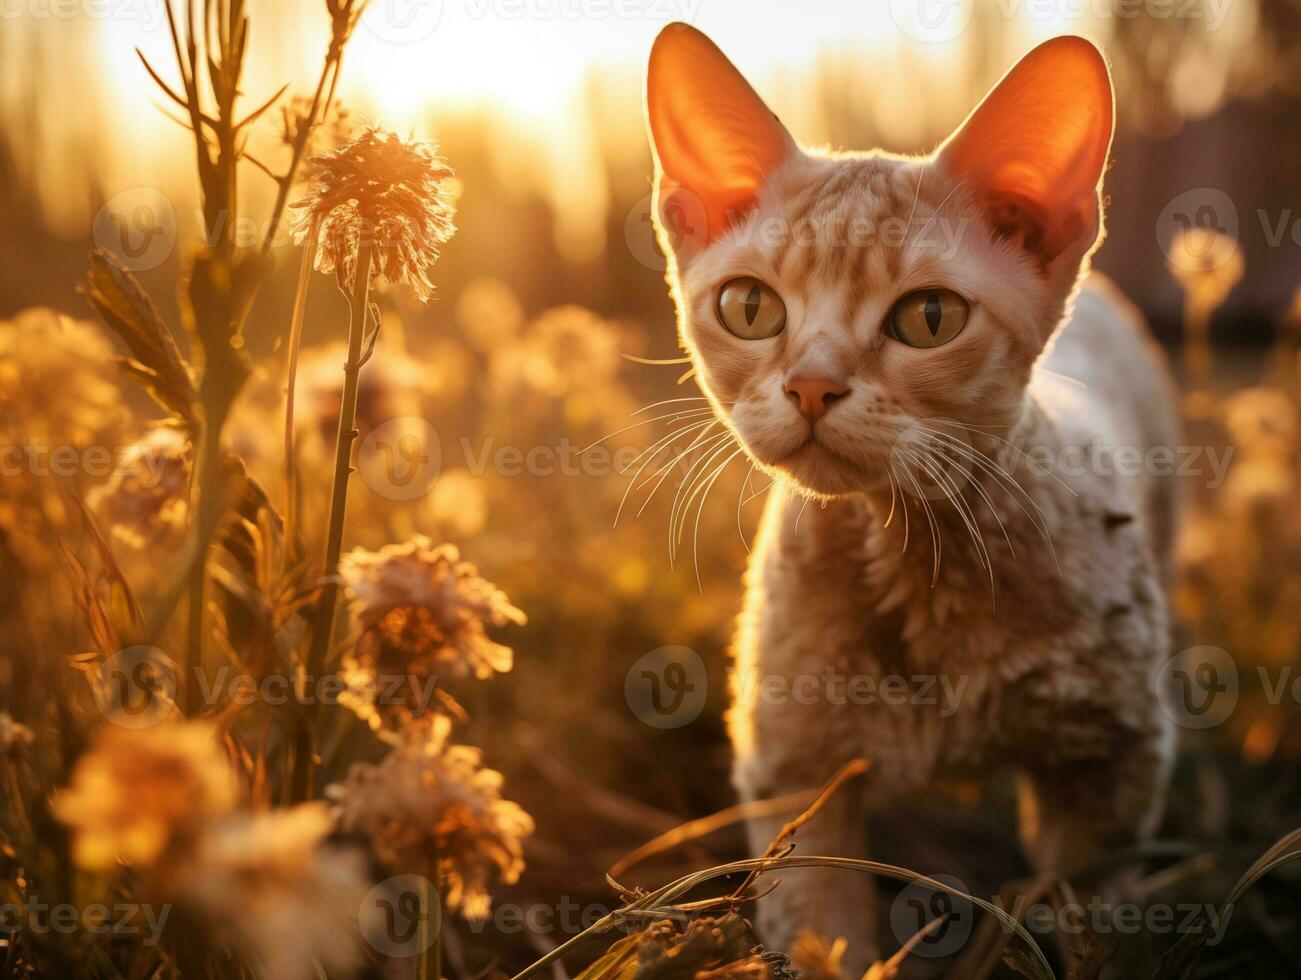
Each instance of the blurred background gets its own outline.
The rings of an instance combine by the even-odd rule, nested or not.
[[[361,435],[420,419],[436,436],[440,466],[423,493],[407,498],[379,477],[355,480],[347,544],[377,547],[417,532],[454,543],[530,617],[501,637],[518,653],[515,673],[457,694],[473,719],[469,733],[540,825],[517,899],[614,903],[602,876],[613,861],[646,839],[731,804],[725,731],[727,648],[762,488],[738,461],[690,511],[676,560],[670,561],[670,507],[684,467],[668,471],[661,487],[628,474],[582,448],[598,442],[627,461],[667,432],[666,406],[633,416],[641,407],[696,394],[681,365],[649,365],[624,358],[676,359],[674,315],[648,219],[651,166],[642,121],[642,70],[653,36],[671,20],[686,20],[710,34],[805,145],[929,152],[1007,68],[1040,39],[1069,31],[1094,37],[1111,58],[1118,88],[1118,131],[1108,178],[1108,239],[1095,261],[1141,308],[1180,366],[1187,344],[1210,344],[1212,371],[1186,380],[1190,444],[1235,447],[1234,467],[1221,487],[1191,480],[1178,602],[1181,644],[1224,647],[1242,676],[1242,699],[1230,718],[1190,737],[1164,836],[1230,850],[1230,882],[1253,855],[1300,822],[1301,710],[1293,698],[1270,699],[1253,670],[1281,671],[1297,660],[1301,522],[1295,512],[1301,264],[1301,4],[1293,0],[998,0],[926,4],[821,0],[374,0],[343,62],[344,132],[368,122],[437,142],[458,175],[458,231],[436,268],[437,297],[425,307],[399,288],[385,294],[383,339],[362,380]],[[134,49],[173,78],[171,45],[159,0],[31,3],[0,9],[0,319],[40,306],[92,319],[77,289],[92,245],[123,253],[170,322],[177,323],[176,284],[187,248],[200,235],[190,135],[174,122]],[[119,447],[140,436],[154,411],[136,391],[114,380],[110,340],[90,323],[71,334],[50,332],[50,355],[0,346],[0,430],[23,439],[22,402],[43,413],[81,391],[53,350],[63,344],[96,386],[94,418],[69,408],[66,439]],[[299,250],[285,238],[246,332],[259,372],[229,430],[233,446],[269,488],[279,486],[284,336],[299,265]],[[331,280],[317,275],[310,294],[298,409],[308,521],[323,522],[347,310]],[[1005,820],[989,815],[958,833],[946,809],[905,833],[882,829],[888,858],[924,871],[954,869],[987,895],[1024,871]],[[288,97],[310,90],[329,32],[319,0],[253,0],[248,107],[290,83]],[[643,654],[671,644],[698,652],[708,673],[704,709],[686,725],[665,729],[646,724],[624,692],[629,671]],[[645,883],[742,852],[741,832],[733,827],[636,872]],[[115,536],[114,552],[143,595],[158,572],[139,545],[177,531],[151,525],[147,534]],[[1223,886],[1203,867],[1168,877],[1163,886],[1222,898]],[[276,112],[267,113],[250,142],[250,153],[273,161],[280,143]],[[1244,924],[1245,944],[1271,962],[1289,962],[1265,926]],[[248,166],[246,213],[265,213],[274,189]],[[509,961],[558,939],[516,934],[494,942]],[[509,448],[554,450],[521,467],[500,462]],[[1173,243],[1191,225],[1206,231],[1206,249]],[[1301,905],[1294,900],[1272,924],[1295,932]],[[80,642],[70,617],[56,625],[70,651]]]

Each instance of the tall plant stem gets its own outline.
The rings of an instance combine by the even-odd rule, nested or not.
[[[359,250],[350,300],[351,308],[347,356],[339,417],[321,595],[316,612],[312,642],[305,667],[307,681],[312,684],[323,673],[328,655],[333,646],[334,624],[339,590],[337,570],[342,548],[353,443],[358,435],[355,425],[363,347],[368,307],[368,293],[372,246],[364,243]],[[312,794],[314,760],[314,730],[320,705],[310,698],[300,716],[294,755],[290,797],[297,801],[309,799]]]
[[[294,429],[296,379],[308,289],[315,260],[321,219],[317,215],[312,221],[302,256],[290,328],[287,356],[285,425],[284,430],[284,472],[286,495],[286,538],[292,548],[298,548],[298,506],[299,500]]]

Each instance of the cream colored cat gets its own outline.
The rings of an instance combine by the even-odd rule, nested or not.
[[[1067,875],[1150,833],[1161,811],[1173,745],[1172,725],[1159,708],[1150,676],[1167,655],[1166,570],[1175,511],[1170,478],[1114,475],[1116,457],[1176,443],[1178,426],[1166,373],[1134,310],[1101,280],[1083,280],[1102,231],[1100,184],[1112,137],[1113,98],[1108,68],[1095,46],[1075,36],[1053,39],[1030,52],[932,156],[802,150],[715,45],[690,26],[672,25],[656,41],[648,70],[648,115],[656,162],[656,213],[684,343],[706,396],[756,464],[776,479],[751,564],[736,650],[736,702],[730,718],[738,790],[749,801],[817,785],[848,759],[868,756],[873,769],[859,791],[845,791],[800,834],[799,853],[867,857],[864,811],[951,771],[964,775],[1010,765],[1025,773],[1021,835],[1037,868]],[[879,951],[871,881],[864,875],[819,870],[788,873],[760,910],[760,930],[779,948],[805,927],[850,941],[852,968],[862,969]],[[776,820],[751,826],[752,846],[762,850],[778,828]]]

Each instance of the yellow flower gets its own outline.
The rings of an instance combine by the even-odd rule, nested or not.
[[[501,798],[502,774],[481,766],[481,752],[473,747],[445,744],[449,725],[444,721],[427,729],[410,729],[407,738],[377,764],[355,764],[344,783],[331,787],[328,795],[338,804],[340,829],[366,837],[378,857],[390,870],[442,877],[446,887],[443,901],[472,919],[485,917],[491,905],[487,886],[495,879],[513,885],[524,868],[522,840],[534,831],[533,820],[519,805]]]
[[[202,832],[234,807],[239,793],[235,777],[211,727],[198,722],[132,730],[106,726],[94,746],[76,763],[69,787],[59,792],[52,803],[55,815],[72,832],[74,860],[85,870],[107,871],[120,861],[142,868],[150,868],[164,858],[186,852]]]

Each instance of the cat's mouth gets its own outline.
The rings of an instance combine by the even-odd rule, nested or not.
[[[860,492],[876,483],[861,462],[852,459],[840,451],[825,438],[821,438],[812,431],[806,440],[778,464],[781,469],[807,489],[819,494],[840,495]]]

